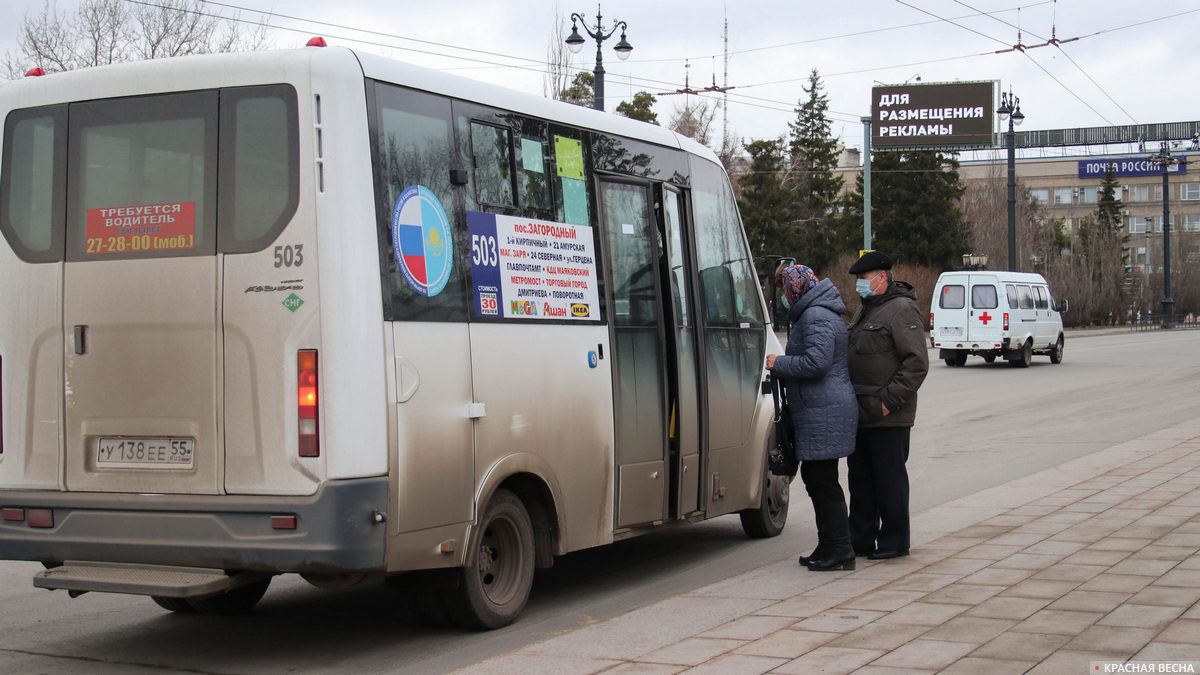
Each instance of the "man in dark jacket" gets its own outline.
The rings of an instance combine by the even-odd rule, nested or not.
[[[917,391],[929,370],[924,316],[918,307],[912,285],[892,280],[890,258],[876,250],[863,255],[848,271],[857,276],[856,289],[864,301],[849,330],[849,371],[858,401],[859,411],[855,452],[849,456],[850,534],[855,552],[875,560],[908,555],[910,544],[909,517],[909,484],[905,465],[909,452],[910,431],[916,417]]]

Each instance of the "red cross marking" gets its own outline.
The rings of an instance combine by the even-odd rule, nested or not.
[[[993,317],[989,316],[989,315],[985,310],[979,317],[982,323],[986,326]]]

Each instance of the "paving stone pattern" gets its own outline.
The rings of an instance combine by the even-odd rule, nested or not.
[[[910,557],[880,562],[860,561],[854,572],[816,573],[801,569],[793,560],[783,561],[592,626],[588,626],[468,668],[466,672],[550,672],[875,673],[894,672],[1001,673],[1085,672],[1090,661],[1163,660],[1200,662],[1200,418],[918,514],[913,520],[916,544]]]

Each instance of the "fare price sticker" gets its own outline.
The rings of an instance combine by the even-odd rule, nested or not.
[[[540,320],[598,321],[600,317],[593,232],[592,227],[469,211],[468,224],[471,240],[471,259],[475,316],[511,319]]]
[[[92,208],[86,210],[86,255],[99,255],[180,251],[193,249],[196,244],[195,201]]]

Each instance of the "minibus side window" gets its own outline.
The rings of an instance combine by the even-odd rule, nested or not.
[[[1030,286],[1022,285],[1018,286],[1019,298],[1019,309],[1035,309],[1035,304]]]
[[[478,201],[483,204],[505,206],[515,206],[513,183],[512,156],[512,133],[510,129],[472,121],[470,125],[471,151],[474,173],[474,180]]]
[[[971,294],[972,308],[977,309],[995,309],[998,305],[998,297],[996,287],[990,284],[972,285]]]
[[[947,285],[942,288],[939,301],[939,307],[943,309],[963,309],[965,306],[965,287],[962,285]]]
[[[18,257],[28,262],[50,262],[62,259],[64,209],[60,196],[64,190],[66,138],[66,105],[12,111],[5,120],[3,145],[4,153],[0,178],[0,230]]]
[[[1012,284],[1006,284],[1006,290],[1007,300],[1009,309],[1019,309],[1019,301],[1016,286]]]
[[[719,168],[707,162],[698,161],[693,164],[696,182],[693,198],[698,259],[706,318],[709,326],[721,325],[736,327],[743,323],[758,325],[763,324],[763,313],[759,301],[757,278],[744,242],[732,194]]]
[[[1034,289],[1036,293],[1036,309],[1048,309],[1049,305],[1047,293],[1045,288],[1041,286],[1035,286]]]
[[[460,205],[451,182],[452,148],[451,104],[449,99],[375,81],[369,100],[371,107],[378,224],[383,281],[385,321],[467,321],[468,312],[466,272],[470,249]]]

